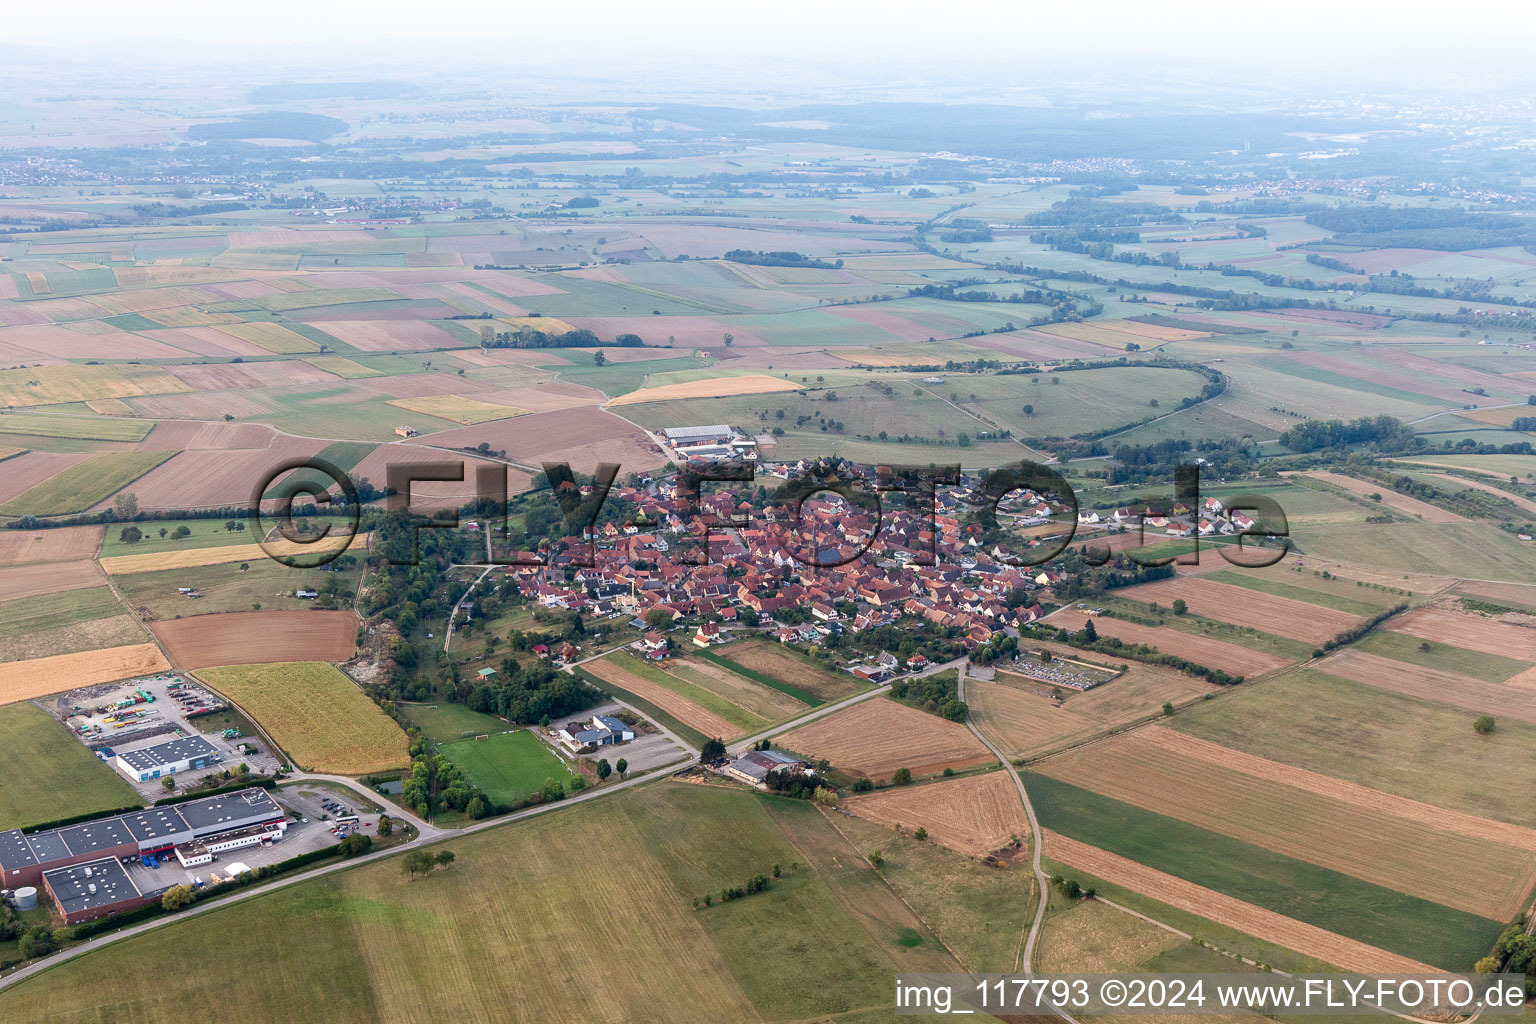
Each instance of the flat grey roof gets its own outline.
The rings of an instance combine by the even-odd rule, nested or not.
[[[44,879],[63,911],[67,914],[139,899],[143,896],[116,858],[104,858],[98,860],[44,872]]]
[[[199,757],[217,754],[217,748],[200,736],[188,736],[132,750],[118,752],[117,756],[136,770],[145,770]]]
[[[18,828],[0,833],[0,870],[11,871],[34,865],[37,861],[30,846]]]
[[[118,817],[84,823],[63,829],[60,833],[73,855],[85,854],[136,842],[132,833]]]
[[[39,863],[44,864],[70,857],[72,853],[58,830],[30,835],[27,839]]]
[[[140,812],[122,815],[120,819],[137,840],[142,842],[175,836],[189,832],[189,826],[177,811],[171,807],[152,807]]]
[[[733,431],[729,425],[717,424],[718,425],[672,428],[665,428],[662,432],[667,439],[674,441],[684,441],[692,439],[700,439],[731,435]]]
[[[281,817],[285,814],[267,792],[259,787],[233,793],[177,804],[176,808],[197,837],[212,833],[226,831]]]

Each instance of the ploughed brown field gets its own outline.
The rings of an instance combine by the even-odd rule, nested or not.
[[[582,666],[593,675],[638,696],[671,715],[684,724],[708,736],[727,740],[742,735],[743,730],[715,713],[662,686],[633,674],[605,659],[601,659]]]
[[[1273,912],[1044,829],[1044,853],[1051,858],[1203,918],[1312,957],[1346,971],[1364,973],[1439,974],[1436,968]]]
[[[341,662],[354,655],[358,619],[352,611],[271,611],[213,614],[150,623],[150,627],[176,666],[187,668],[281,662]]]
[[[828,760],[835,769],[881,782],[888,781],[898,768],[907,767],[914,776],[940,772],[947,767],[959,770],[993,762],[994,758],[966,727],[885,698],[873,698],[785,733],[776,739],[777,746],[811,757]]]
[[[1093,619],[1096,631],[1101,635],[1114,637],[1129,643],[1145,643],[1162,652],[1177,655],[1204,666],[1247,677],[1255,676],[1290,663],[1275,654],[1257,651],[1229,642],[1182,631],[1171,627],[1149,626],[1110,616],[1100,616]],[[1076,632],[1089,617],[1078,609],[1068,609],[1053,615],[1048,622]]]
[[[1183,599],[1192,614],[1312,643],[1320,643],[1361,622],[1359,616],[1287,598],[1279,597],[1242,587],[1199,579],[1174,578],[1117,590],[1116,596],[1144,602],[1155,602],[1169,608],[1174,600]]]
[[[1536,661],[1536,629],[1473,614],[1464,614],[1427,606],[1412,610],[1389,621],[1391,630],[1429,640],[1524,661]]]
[[[0,564],[15,565],[40,562],[59,562],[93,558],[101,545],[105,530],[105,526],[82,526],[34,531],[0,530]]]
[[[1321,671],[1393,692],[1440,702],[1478,712],[1529,722],[1536,722],[1536,689],[1526,685],[1510,685],[1485,681],[1441,670],[1407,664],[1361,651],[1345,649],[1315,666]]]
[[[1381,495],[1381,503],[1393,509],[1422,519],[1427,522],[1438,523],[1467,522],[1465,518],[1422,500],[1401,494],[1381,484],[1331,472],[1313,472],[1306,475],[1356,494],[1364,496],[1374,494]]]
[[[62,563],[36,563],[14,567],[0,568],[0,600],[14,600],[99,585],[104,581],[94,562],[88,559]]]
[[[1028,820],[1008,770],[979,775],[916,786],[900,787],[842,800],[839,806],[857,816],[886,826],[899,826],[911,832],[924,827],[929,840],[964,854],[980,856],[1009,844],[1014,836],[1028,833]]]

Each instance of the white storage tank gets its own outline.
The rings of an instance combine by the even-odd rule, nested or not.
[[[25,911],[34,909],[38,906],[37,893],[37,888],[28,886],[17,889],[14,898],[14,903],[17,911]]]

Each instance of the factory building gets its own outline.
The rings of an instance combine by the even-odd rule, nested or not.
[[[105,858],[117,859],[168,854],[178,845],[200,843],[206,846],[234,833],[284,822],[284,812],[264,789],[251,789],[147,809],[79,824],[28,834],[15,830],[0,832],[0,880],[5,888],[43,884],[45,873]]]
[[[51,869],[43,873],[43,883],[60,910],[66,924],[72,925],[96,919],[105,915],[137,908],[150,903],[157,894],[141,892],[118,860],[107,857],[72,866]]]
[[[222,761],[217,749],[200,735],[182,737],[141,748],[117,752],[114,765],[131,781],[144,782],[182,772],[210,767]]]

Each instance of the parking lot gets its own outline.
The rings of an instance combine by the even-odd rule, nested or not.
[[[116,683],[87,687],[37,701],[94,752],[109,748],[114,754],[166,742],[179,736],[200,735],[217,749],[221,762],[215,766],[185,773],[184,780],[195,781],[212,772],[236,769],[243,761],[255,775],[271,775],[281,764],[259,736],[249,735],[250,726],[230,724],[244,721],[218,696],[181,673],[168,673]],[[151,802],[166,795],[162,782],[158,778],[147,782],[128,780],[135,790]]]
[[[162,859],[158,868],[145,867],[138,858],[124,866],[133,882],[143,893],[159,892],[177,885],[212,884],[213,876],[228,877],[231,867],[242,864],[252,870],[284,861],[294,857],[338,843],[340,838],[329,831],[330,826],[311,817],[307,824],[293,815],[294,807],[288,805],[289,821],[285,837],[266,846],[254,845],[214,855],[213,863],[184,868],[171,853]],[[279,793],[280,804],[290,804],[284,795]]]
[[[640,772],[685,759],[686,751],[660,732],[639,733],[634,741],[603,747],[588,756],[594,760],[606,759],[612,764],[621,758],[628,761],[628,772]],[[613,715],[624,709],[620,704],[611,702],[551,722],[548,730],[533,729],[565,760],[574,761],[577,757],[554,738],[561,728],[571,722],[589,721],[595,715]]]

